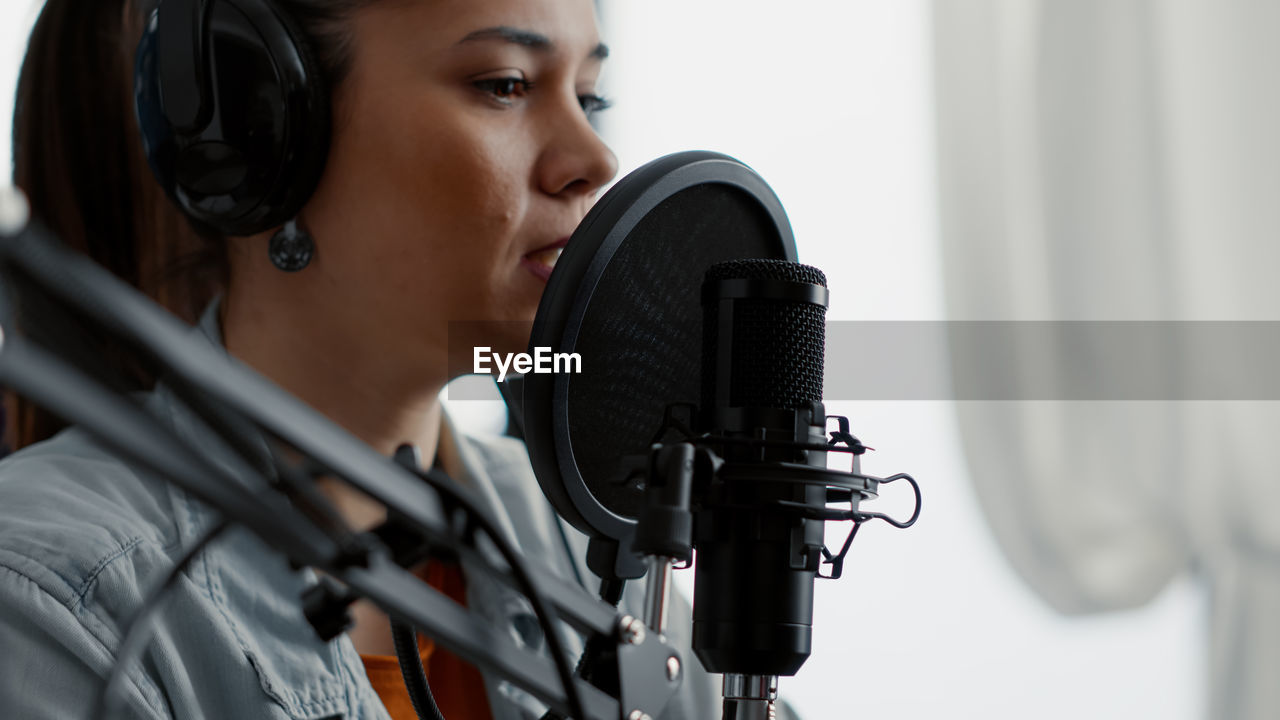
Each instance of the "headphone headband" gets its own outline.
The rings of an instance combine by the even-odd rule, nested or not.
[[[207,85],[204,29],[206,25],[209,5],[205,0],[166,0],[162,11],[156,8],[157,28],[156,48],[161,82],[165,91],[160,99],[164,115],[171,125],[183,131],[195,131],[208,124],[211,108],[205,99],[210,93]]]

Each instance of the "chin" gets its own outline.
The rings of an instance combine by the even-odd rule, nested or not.
[[[488,348],[487,353],[507,355],[527,352],[535,310],[530,308],[525,319],[449,322],[449,345],[448,352],[450,377],[472,373],[477,348]]]

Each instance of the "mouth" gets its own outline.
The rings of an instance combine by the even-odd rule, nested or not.
[[[569,239],[567,236],[553,243],[535,250],[523,256],[521,260],[522,265],[545,281],[549,278]]]

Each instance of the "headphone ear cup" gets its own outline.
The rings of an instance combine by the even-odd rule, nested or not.
[[[208,67],[200,68],[211,80],[212,98],[205,98],[212,109],[210,122],[193,129],[177,129],[169,122],[159,103],[165,92],[156,35],[175,25],[157,23],[154,12],[140,42],[135,69],[135,105],[148,163],[168,195],[197,224],[226,235],[247,236],[273,228],[296,216],[313,192],[323,171],[330,137],[330,109],[325,79],[305,35],[294,22],[269,0],[211,0],[203,29]],[[179,6],[162,3],[156,13]]]
[[[280,171],[274,188],[264,202],[270,209],[258,223],[260,231],[280,226],[296,217],[312,195],[322,175],[327,159],[331,138],[332,116],[327,77],[305,32],[289,14],[276,8],[276,18],[289,40],[288,44],[303,69],[304,87],[298,102],[290,105],[290,121],[295,132],[292,140],[288,143],[280,160]],[[274,6],[269,0],[248,0],[269,5]]]

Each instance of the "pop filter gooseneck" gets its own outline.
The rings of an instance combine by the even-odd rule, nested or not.
[[[727,260],[762,258],[797,261],[791,226],[777,196],[759,175],[736,159],[716,153],[697,151],[673,154],[654,161],[629,174],[604,195],[578,227],[558,261],[539,305],[530,340],[530,354],[540,347],[581,356],[580,373],[526,374],[523,379],[523,426],[532,464],[542,489],[560,515],[592,539],[587,561],[591,570],[604,579],[639,578],[646,570],[643,560],[631,550],[637,519],[645,503],[643,489],[650,445],[663,424],[665,408],[673,402],[698,403],[700,388],[701,308],[699,295],[704,274],[711,265]]]

